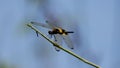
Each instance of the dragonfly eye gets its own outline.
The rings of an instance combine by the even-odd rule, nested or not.
[[[49,34],[52,34],[52,31],[48,31]]]

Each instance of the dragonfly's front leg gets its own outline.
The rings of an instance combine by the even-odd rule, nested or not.
[[[51,40],[52,36],[51,34],[50,34],[47,35]]]

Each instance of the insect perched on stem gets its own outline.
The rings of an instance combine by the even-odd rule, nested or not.
[[[46,27],[44,28],[52,29],[48,31],[48,34],[52,37],[53,36],[54,37],[54,41],[60,45],[61,45],[62,41],[63,38],[64,40],[64,41],[67,45],[69,48],[74,49],[72,42],[70,39],[69,34],[74,33],[73,31],[66,31],[66,30],[61,28],[54,25],[53,25],[47,21],[46,23],[48,24],[39,23],[35,22],[30,22],[33,24],[39,26]],[[60,51],[60,49],[56,47],[55,46],[56,51]],[[36,31],[36,33],[38,37],[38,33]]]

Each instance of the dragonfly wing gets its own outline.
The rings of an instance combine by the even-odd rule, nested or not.
[[[70,35],[62,35],[63,38],[65,43],[66,43],[69,48],[74,49],[73,44],[69,36]]]
[[[47,21],[45,22],[54,29],[54,28],[58,28],[58,27],[57,23],[56,25],[54,21],[54,23]]]
[[[54,42],[55,42],[60,45],[62,44],[62,39],[61,35],[57,34],[55,34],[54,37]],[[55,48],[56,51],[60,51],[60,49],[56,47]]]
[[[47,24],[40,23],[36,22],[31,22],[31,24],[39,26],[50,29],[54,28],[53,27]]]

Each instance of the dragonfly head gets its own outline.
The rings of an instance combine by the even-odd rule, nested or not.
[[[60,33],[59,29],[53,29],[52,31],[48,31],[49,34],[59,34]]]
[[[53,34],[53,32],[52,31],[48,31],[49,34]]]

